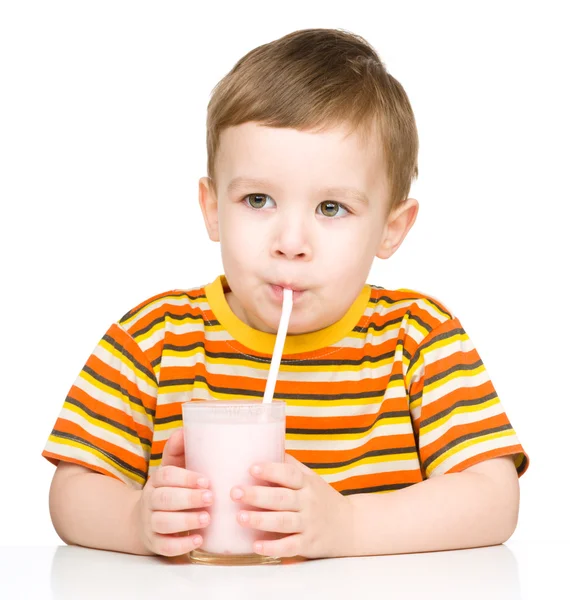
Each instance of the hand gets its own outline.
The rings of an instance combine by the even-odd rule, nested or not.
[[[254,543],[254,552],[262,555],[283,557],[302,556],[309,558],[347,556],[352,528],[352,506],[348,498],[341,495],[318,475],[286,453],[284,463],[268,463],[252,466],[250,473],[256,478],[282,487],[258,486],[243,486],[231,488],[231,499],[262,509],[276,512],[249,511],[243,510],[238,513],[238,522],[243,526],[270,532],[292,534],[277,540],[259,540]]]
[[[148,480],[137,503],[135,520],[141,540],[147,550],[156,554],[167,556],[176,556],[188,553],[202,544],[203,540],[200,535],[190,533],[208,526],[210,518],[208,512],[191,510],[211,505],[213,500],[211,491],[207,490],[209,483],[205,475],[184,469],[184,443],[183,430],[179,429],[172,434],[164,447],[161,465]]]

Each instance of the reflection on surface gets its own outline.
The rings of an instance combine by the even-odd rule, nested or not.
[[[376,595],[382,598],[395,598],[482,599],[500,598],[506,600],[521,599],[516,558],[507,546],[502,545],[485,548],[404,555],[300,561],[286,561],[283,565],[244,567],[215,567],[190,564],[187,558],[142,557],[76,547],[60,546],[54,554],[51,573],[53,599],[130,598],[167,598],[172,594],[184,594],[185,599],[198,592],[201,598],[255,599],[269,596],[273,600],[294,598],[292,594],[300,595],[299,600],[307,596],[345,599],[350,597]]]

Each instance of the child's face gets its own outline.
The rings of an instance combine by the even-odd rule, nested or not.
[[[200,179],[200,201],[210,238],[221,243],[224,272],[231,288],[226,298],[235,315],[252,328],[271,333],[277,332],[281,311],[282,297],[274,286],[281,284],[303,292],[295,295],[288,334],[308,333],[327,327],[342,318],[361,291],[366,281],[374,257],[387,258],[395,251],[414,222],[418,206],[412,198],[391,215],[387,214],[389,193],[381,150],[371,141],[367,147],[356,133],[346,137],[346,129],[330,129],[323,133],[302,132],[292,129],[268,128],[252,122],[223,130],[216,165],[218,197],[208,177]],[[335,189],[340,187],[356,189],[367,197],[367,202]],[[265,182],[246,182],[231,184],[237,178],[259,179]]]

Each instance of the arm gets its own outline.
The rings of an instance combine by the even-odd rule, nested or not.
[[[53,524],[59,536],[65,543],[134,554],[176,556],[185,554],[202,544],[201,530],[209,525],[209,516],[205,522],[199,518],[204,512],[200,510],[214,501],[205,475],[184,469],[184,445],[183,432],[180,428],[170,436],[163,450],[161,466],[147,481],[142,490],[135,490],[115,478],[95,472],[80,465],[60,461],[53,479],[50,491],[50,511]]]
[[[519,504],[519,489],[518,476],[511,457],[507,456],[483,461],[459,473],[453,473],[435,477],[395,492],[380,494],[359,494],[350,497],[352,517],[352,532],[345,537],[350,541],[350,551],[343,555],[365,555],[406,553],[466,548],[501,544],[510,537],[516,528]]]
[[[60,462],[54,475],[50,490],[49,502],[51,518],[57,533],[64,542],[88,547],[118,551],[136,554],[153,554],[144,547],[136,526],[135,510],[143,490],[135,490],[117,479],[96,472],[76,464]]]

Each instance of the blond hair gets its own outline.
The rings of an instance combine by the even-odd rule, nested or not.
[[[413,178],[417,178],[418,135],[414,116],[409,100],[401,84],[387,72],[375,50],[361,37],[341,29],[306,29],[293,32],[254,49],[241,58],[214,88],[207,108],[207,170],[216,190],[215,162],[223,129],[253,121],[275,128],[292,128],[302,131],[321,131],[337,126],[349,126],[349,132],[358,131],[366,141],[374,133],[382,147],[390,193],[390,210],[408,197]]]

